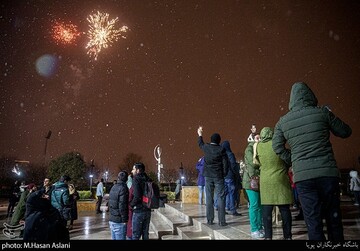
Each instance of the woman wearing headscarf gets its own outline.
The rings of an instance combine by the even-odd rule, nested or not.
[[[272,145],[273,129],[269,127],[264,127],[260,133],[260,142],[254,144],[254,156],[258,159],[260,166],[260,193],[263,215],[263,222],[265,230],[265,239],[271,240],[273,236],[272,229],[272,212],[274,206],[278,206],[281,214],[283,231],[283,238],[289,241],[292,237],[291,229],[292,221],[290,209],[290,205],[293,201],[291,186],[288,174],[288,169],[284,162],[273,150]]]

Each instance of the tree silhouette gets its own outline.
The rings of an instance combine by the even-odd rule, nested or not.
[[[83,188],[87,186],[87,182],[85,178],[86,169],[86,165],[80,153],[76,152],[70,152],[64,154],[56,159],[52,160],[49,164],[49,176],[54,183],[59,180],[60,177],[65,174],[70,176],[72,180],[71,183],[75,184],[75,186]]]
[[[123,161],[118,167],[119,171],[124,170],[125,170],[130,173],[132,169],[134,164],[137,162],[141,162],[142,158],[143,157],[134,153],[128,153],[123,160]]]
[[[9,186],[15,182],[13,181],[17,179],[17,178],[13,172],[12,174],[12,168],[14,167],[15,163],[15,157],[0,157],[0,174],[1,172],[0,179],[0,183],[6,186],[7,185]]]

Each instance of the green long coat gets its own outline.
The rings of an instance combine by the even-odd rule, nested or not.
[[[291,187],[287,169],[284,162],[276,155],[272,148],[272,140],[273,132],[271,128],[266,127],[261,130],[260,134],[261,140],[257,145],[257,154],[260,164],[260,189],[261,205],[277,205],[292,204],[293,202],[292,188]]]
[[[244,160],[246,167],[245,169],[244,167],[244,171],[242,179],[242,184],[244,189],[250,189],[250,177],[255,176],[259,176],[260,173],[259,166],[255,165],[253,162],[253,148],[254,142],[249,142],[247,148],[246,146],[244,157],[245,157]]]
[[[29,194],[29,190],[26,188],[22,193],[18,203],[15,209],[14,215],[12,216],[11,223],[9,223],[13,226],[18,225],[21,219],[22,220],[23,220],[25,215],[26,209],[26,201]]]

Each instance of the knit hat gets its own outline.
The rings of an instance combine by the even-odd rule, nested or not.
[[[221,136],[217,133],[214,133],[211,137],[211,143],[220,144],[221,140]]]

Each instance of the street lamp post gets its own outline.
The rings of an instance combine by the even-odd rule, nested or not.
[[[162,148],[161,150],[159,143],[156,147],[155,145],[154,152],[154,157],[157,161],[157,167],[158,171],[157,175],[158,181],[160,184],[161,176],[161,168],[163,167],[161,163],[161,158]]]
[[[44,157],[44,166],[46,166],[46,158],[47,150],[48,140],[50,139],[52,132],[53,131],[49,130],[47,136],[44,138],[46,139],[45,142]]]
[[[184,170],[182,163],[181,161],[181,166],[179,168],[180,181],[181,187],[183,185],[185,181]]]
[[[92,159],[91,162],[90,169],[91,167],[90,172],[90,176],[89,174],[90,180],[90,192],[91,192],[93,177],[93,173],[94,163],[94,159]]]
[[[105,179],[106,184],[108,182],[109,172],[107,171],[105,171],[104,177]]]
[[[92,186],[93,174],[91,174],[89,175],[90,179],[90,193],[91,191]]]

